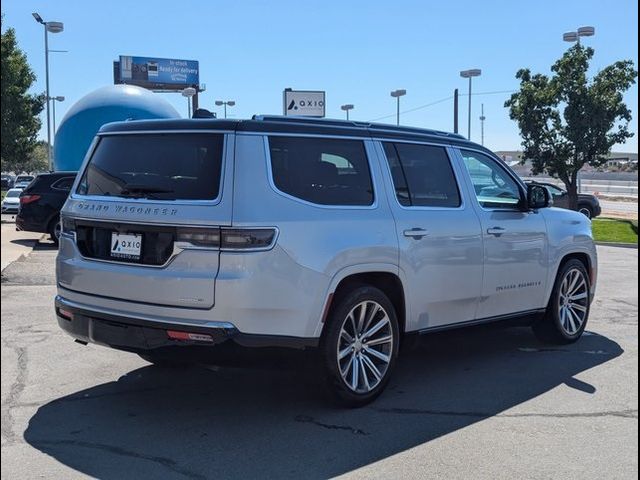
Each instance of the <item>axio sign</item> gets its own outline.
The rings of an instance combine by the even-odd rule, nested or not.
[[[283,93],[283,114],[286,116],[298,116],[321,117],[325,116],[325,91],[296,91],[289,89],[285,89]]]

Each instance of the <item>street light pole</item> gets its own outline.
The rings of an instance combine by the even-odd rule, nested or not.
[[[469,70],[461,71],[459,75],[463,78],[469,78],[468,97],[468,135],[467,137],[470,141],[471,127],[471,109],[472,103],[471,99],[472,93],[472,78],[476,77],[481,75],[481,69],[471,69]]]
[[[57,97],[52,97],[48,98],[52,101],[52,130],[54,139],[55,139],[56,131],[56,117],[55,102],[57,101],[61,102],[65,100],[65,96],[55,96]]]
[[[345,104],[340,107],[342,110],[346,112],[346,119],[348,122],[349,118],[349,111],[353,109],[355,105],[351,104]]]
[[[193,97],[197,94],[197,92],[196,88],[192,87],[187,87],[181,92],[182,96],[183,96],[187,98],[188,111],[188,118],[191,118],[192,115],[191,110],[191,101]]]
[[[396,115],[397,119],[397,126],[401,125],[400,124],[400,97],[406,95],[406,92],[407,93],[405,89],[399,89],[391,92],[390,93],[391,97],[392,97],[396,98],[397,102],[397,111]]]
[[[39,14],[34,12],[32,15],[37,22],[43,25],[44,29],[45,53],[45,83],[46,93],[45,91],[46,105],[47,131],[47,143],[48,141],[47,155],[49,170],[53,169],[52,161],[51,142],[51,124],[50,105],[49,82],[49,60],[48,37],[48,33],[59,33],[64,30],[64,26],[62,22],[52,21],[54,22],[45,22]]]
[[[481,125],[481,145],[484,146],[484,123],[486,119],[486,118],[484,115],[484,104],[481,104],[481,115],[479,119],[480,119]]]
[[[224,117],[226,120],[227,116],[227,106],[232,107],[234,106],[236,102],[232,100],[226,101],[217,100],[215,103],[216,106],[224,106]]]

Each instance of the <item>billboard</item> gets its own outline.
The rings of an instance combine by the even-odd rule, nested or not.
[[[321,117],[325,117],[325,108],[326,100],[324,91],[295,91],[291,89],[285,89],[283,93],[283,114],[286,116],[298,116]]]
[[[198,88],[199,84],[199,62],[192,60],[184,60],[146,57],[120,56],[114,75],[115,83],[120,83],[136,85],[153,90],[181,90],[190,86]]]

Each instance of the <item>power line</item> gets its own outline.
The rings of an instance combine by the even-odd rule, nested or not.
[[[404,114],[409,113],[426,108],[448,101],[454,98],[453,96],[448,96],[448,97],[440,99],[430,103],[422,105],[406,110],[400,112],[400,114]],[[500,91],[493,91],[472,93],[472,96],[478,96],[491,95],[511,93],[515,93],[515,90],[502,90]],[[396,116],[396,114],[391,114],[372,119],[367,121],[372,122],[392,118]],[[459,96],[468,96],[468,94],[461,93]]]
[[[446,101],[453,99],[453,95],[445,98],[426,104],[419,106],[400,112],[402,114],[408,113],[433,106]],[[395,117],[397,114],[388,115],[369,120],[367,120],[371,122],[381,120],[388,118]]]

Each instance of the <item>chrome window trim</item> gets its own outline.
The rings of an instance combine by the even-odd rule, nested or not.
[[[272,190],[279,195],[288,199],[304,205],[322,209],[337,210],[374,210],[378,208],[378,198],[376,186],[377,178],[376,178],[368,145],[370,146],[370,139],[366,138],[350,138],[342,136],[314,135],[297,134],[295,135],[282,134],[277,136],[289,137],[322,138],[357,140],[362,142],[367,160],[373,192],[373,201],[371,205],[329,205],[317,204],[294,196],[279,190],[275,184],[273,177],[269,140],[269,134],[263,134],[263,144],[265,151],[266,166],[268,182]]]
[[[79,201],[133,202],[147,205],[151,204],[172,205],[196,205],[214,206],[220,204],[223,196],[226,177],[227,161],[227,157],[229,153],[229,145],[233,133],[229,131],[203,130],[160,130],[156,131],[148,130],[143,131],[127,132],[114,132],[98,133],[95,138],[88,153],[81,172],[80,171],[72,187],[69,198]],[[189,134],[203,132],[208,133],[223,134],[223,146],[219,190],[216,198],[209,200],[190,200],[186,199],[172,200],[110,196],[88,195],[81,195],[76,192],[78,186],[99,143],[99,137],[106,136],[115,136],[123,134],[153,134],[176,133]]]
[[[450,146],[436,143],[431,143],[411,141],[397,141],[390,139],[375,139],[378,146],[378,152],[386,166],[386,170],[391,183],[391,193],[394,198],[396,206],[402,210],[411,211],[461,211],[467,209],[465,196],[461,187],[461,182],[460,175],[456,167],[455,157],[450,150]],[[420,145],[439,147],[444,148],[453,172],[461,202],[459,206],[455,207],[431,206],[405,206],[400,203],[396,193],[395,186],[389,163],[383,145],[384,142],[397,143],[408,143]]]
[[[526,202],[526,187],[521,179],[510,169],[504,166],[502,160],[492,155],[485,151],[475,148],[453,146],[451,150],[457,150],[462,167],[465,169],[471,191],[471,193],[475,200],[475,202],[480,209],[487,212],[523,212],[523,210],[516,206],[512,208],[503,207],[489,208],[482,206],[475,192],[472,179],[463,157],[462,150],[467,150],[481,154],[487,157],[496,163],[500,169],[506,172],[509,177],[513,180],[519,188],[522,195],[524,195],[524,199]]]

